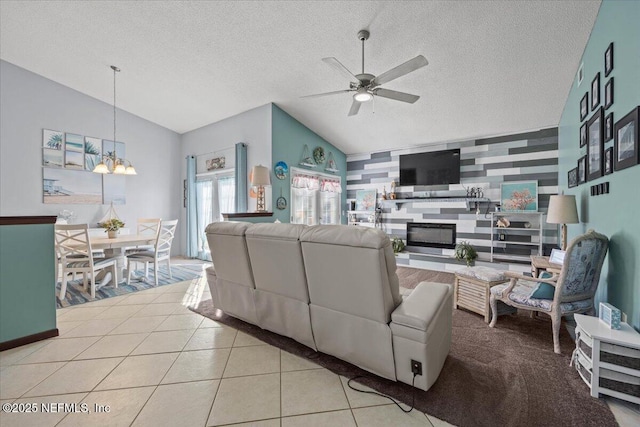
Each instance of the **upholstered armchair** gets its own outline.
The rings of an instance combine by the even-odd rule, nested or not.
[[[521,309],[545,313],[551,317],[553,330],[554,352],[560,355],[559,333],[562,316],[575,313],[595,314],[594,297],[599,281],[601,270],[608,248],[608,238],[590,229],[586,234],[576,237],[568,246],[561,271],[558,276],[546,278],[534,278],[513,273],[505,273],[511,278],[510,283],[491,287],[490,303],[492,311],[492,320],[489,327],[494,327],[497,320],[497,300],[509,305]],[[548,290],[545,296],[545,286]]]

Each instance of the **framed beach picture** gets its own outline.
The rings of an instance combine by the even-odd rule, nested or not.
[[[588,121],[588,126],[587,135],[588,139],[587,146],[587,180],[591,181],[600,177],[603,176],[604,148],[604,135],[603,131],[604,127],[603,109],[602,107],[597,110]]]
[[[617,171],[636,165],[640,162],[639,146],[640,132],[639,122],[640,110],[640,106],[634,109],[615,124],[614,129],[614,170]]]
[[[84,156],[82,152],[66,151],[65,154],[65,160],[64,167],[68,169],[84,169]]]
[[[61,150],[43,148],[43,166],[48,167],[53,167],[60,168],[64,167],[64,152]]]
[[[582,184],[586,182],[586,161],[587,157],[586,155],[578,159],[577,167],[578,175],[578,184]]]
[[[503,183],[501,185],[501,210],[508,212],[538,212],[538,206],[537,181],[521,181],[523,182]]]
[[[51,168],[43,168],[43,202],[46,204],[102,204],[102,174],[87,173],[81,170],[75,170]]]
[[[43,148],[55,150],[61,150],[64,142],[64,136],[63,132],[53,130],[43,129]]]
[[[596,77],[593,80],[591,84],[591,111],[595,111],[598,106],[600,102],[600,73],[597,73]]]
[[[575,187],[579,184],[578,183],[577,167],[568,171],[568,187],[571,188]]]
[[[69,133],[65,133],[65,151],[73,151],[83,153],[84,151],[84,139],[82,135],[73,134]]]
[[[377,194],[377,190],[373,189],[374,190],[356,190],[356,204],[355,211],[375,211],[376,205]]]
[[[100,163],[102,156],[102,140],[98,138],[86,137],[85,138],[84,152],[85,154],[85,169],[88,171],[92,171]]]

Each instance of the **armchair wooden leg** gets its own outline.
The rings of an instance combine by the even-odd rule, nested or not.
[[[557,354],[561,354],[559,339],[559,335],[561,324],[561,316],[556,313],[551,313],[552,325],[553,332],[554,352]]]
[[[595,316],[596,312],[595,307],[592,307],[588,310],[587,310],[586,314],[590,316]]]
[[[490,297],[490,303],[492,314],[492,319],[490,324],[488,325],[492,328],[494,327],[497,321],[498,314],[497,311],[497,301],[495,297],[495,295],[491,294]]]

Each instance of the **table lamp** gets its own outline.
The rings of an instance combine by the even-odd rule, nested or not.
[[[269,169],[264,166],[259,165],[253,167],[252,172],[252,185],[257,187],[257,207],[256,212],[266,212],[265,199],[265,193],[264,186],[270,185],[270,176]]]
[[[562,244],[561,249],[566,251],[567,241],[566,224],[574,224],[579,222],[575,197],[574,195],[551,195],[550,200],[547,217],[547,223],[556,224],[561,224],[561,238]]]

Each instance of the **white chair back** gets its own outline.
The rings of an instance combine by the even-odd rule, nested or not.
[[[165,253],[170,256],[172,241],[175,235],[175,231],[177,227],[178,220],[169,220],[167,221],[161,221],[155,247],[156,247],[156,253]]]
[[[55,224],[55,240],[58,253],[63,262],[68,258],[73,258],[74,261],[81,261],[85,260],[93,263],[93,257],[88,232],[88,224],[75,224],[71,225],[63,224]]]
[[[159,233],[161,220],[160,218],[139,218],[137,221],[137,234],[141,235],[157,237],[158,233]]]

